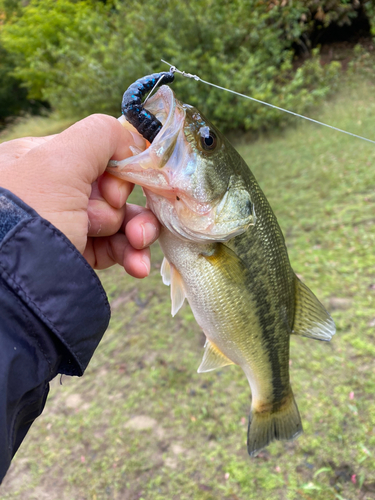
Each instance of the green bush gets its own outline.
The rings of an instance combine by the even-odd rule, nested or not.
[[[27,85],[30,97],[47,101],[61,113],[79,115],[95,112],[106,112],[119,115],[122,92],[136,79],[152,72],[169,69],[159,62],[162,57],[182,69],[194,73],[211,82],[300,113],[312,106],[334,88],[338,81],[339,67],[337,63],[321,66],[317,51],[296,69],[293,49],[311,29],[311,24],[320,11],[325,13],[324,23],[335,21],[345,22],[356,14],[359,1],[269,0],[191,0],[185,3],[179,0],[139,1],[134,0],[105,2],[62,0],[32,0],[3,26],[1,37],[6,48],[13,56],[17,66],[13,74]],[[224,129],[237,128],[256,130],[284,123],[289,118],[278,111],[177,76],[173,87],[178,97],[183,101],[197,106]]]
[[[365,3],[363,0],[304,0],[303,2],[308,9],[308,16],[307,21],[313,22],[316,21],[320,22],[326,27],[334,22],[339,26],[350,25],[353,20],[357,17],[358,13]]]
[[[369,20],[371,27],[371,33],[374,37],[375,35],[375,6],[373,0],[366,0],[364,3],[364,9]]]
[[[18,115],[23,109],[30,109],[30,104],[27,99],[27,92],[26,88],[22,88],[19,81],[12,75],[14,69],[14,65],[12,59],[4,48],[0,44],[0,130],[5,124],[7,117]]]

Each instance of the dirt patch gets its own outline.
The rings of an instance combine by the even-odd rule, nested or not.
[[[138,288],[134,288],[129,291],[121,295],[115,299],[110,303],[111,309],[113,311],[117,309],[123,304],[130,301],[134,301],[136,297],[138,292]]]
[[[66,399],[66,406],[69,408],[75,409],[81,407],[83,402],[82,397],[81,395],[77,393],[78,394],[73,394],[69,395]]]
[[[1,486],[1,491],[6,493],[6,490],[15,491],[22,488],[26,485],[31,483],[32,477],[28,466],[29,460],[25,458],[25,459],[14,460],[9,469]]]
[[[29,459],[15,458],[1,486],[1,495],[13,494],[10,498],[26,500],[70,500],[73,498],[80,500],[79,495],[75,495],[70,486],[67,485],[60,472],[60,479],[56,479],[58,476],[51,471],[51,474],[45,474],[38,486],[33,487],[33,477],[28,465],[30,463]],[[23,491],[20,497],[17,493],[17,491]]]
[[[353,301],[351,299],[339,297],[331,297],[329,300],[328,306],[330,311],[337,310],[346,310],[350,308],[352,304]]]
[[[154,419],[148,416],[144,415],[138,415],[140,416],[136,416],[131,419],[125,424],[125,428],[133,429],[136,430],[140,431],[155,428],[157,425],[157,421]]]

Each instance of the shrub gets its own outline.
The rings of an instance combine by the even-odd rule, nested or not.
[[[20,12],[12,17],[2,30],[2,42],[16,60],[14,75],[25,83],[31,97],[48,101],[56,109],[64,113],[79,115],[95,112],[107,112],[118,116],[122,94],[129,84],[146,74],[167,69],[160,62],[161,57],[181,68],[211,82],[301,113],[316,103],[337,85],[339,70],[338,63],[320,66],[318,53],[314,50],[310,58],[296,68],[293,47],[302,43],[319,12],[323,12],[322,23],[345,22],[356,14],[358,0],[350,2],[343,0],[217,0],[182,2],[178,0],[145,1],[141,3],[135,0],[98,2],[87,0],[31,0]],[[237,128],[256,130],[284,123],[289,118],[278,111],[178,76],[173,86],[178,97],[183,101],[197,106],[224,129]]]
[[[31,110],[31,104],[27,98],[27,89],[21,87],[21,82],[11,75],[14,69],[14,65],[12,59],[4,48],[0,44],[0,130],[5,124],[7,117],[18,115],[21,111],[26,109]]]

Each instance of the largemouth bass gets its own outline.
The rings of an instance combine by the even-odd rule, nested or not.
[[[248,429],[247,449],[252,457],[273,440],[292,440],[302,432],[302,425],[289,380],[289,346],[291,333],[321,340],[330,340],[335,331],[334,321],[315,296],[296,276],[290,265],[283,235],[271,207],[246,163],[226,138],[196,108],[178,101],[169,86],[163,86],[147,103],[147,111],[161,123],[149,148],[142,153],[134,149],[132,158],[110,163],[108,172],[142,186],[147,199],[147,204],[163,225],[159,241],[165,256],[161,271],[164,283],[171,286],[172,314],[176,315],[186,297],[197,321],[207,338],[201,363],[197,372],[206,372],[232,364],[240,365],[251,387],[252,399]]]

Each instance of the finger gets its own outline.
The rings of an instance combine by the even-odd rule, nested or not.
[[[117,209],[108,204],[104,199],[90,199],[88,204],[87,211],[89,221],[88,236],[109,236],[118,232],[122,225],[126,211],[126,206]]]
[[[131,244],[134,248],[141,249],[149,246],[156,241],[160,234],[161,225],[156,217],[149,209],[131,204],[127,204],[126,214],[121,229],[125,233]]]
[[[153,213],[146,210],[132,219],[131,219],[125,228],[125,233],[129,241],[134,248],[141,249],[149,246],[156,241],[160,233],[160,225]]]
[[[127,120],[124,115],[121,115],[118,119],[118,120],[124,128],[125,128],[131,131],[138,133],[138,132],[134,126],[128,121]]]
[[[121,228],[124,218],[126,209],[125,205],[119,208],[121,209],[117,209],[108,204],[106,200],[102,197],[98,186],[98,182],[94,182],[91,187],[91,192],[89,201],[87,207],[87,212],[89,223],[88,232],[88,236],[109,236],[115,234]]]
[[[150,249],[137,250],[132,247],[124,234],[118,233],[110,237],[104,238],[89,238],[86,248],[83,255],[91,266],[95,269],[105,269],[117,263],[123,266],[126,271],[132,276],[138,278],[144,278],[150,273]]]
[[[123,266],[127,273],[134,277],[142,279],[148,276],[150,272],[151,263],[150,262],[150,249],[146,248],[141,250],[134,249],[131,245],[128,249],[124,254],[123,261]]]
[[[143,151],[147,145],[145,139],[139,134],[123,127],[117,119],[106,115],[94,114],[78,122],[44,144],[41,148],[52,148],[56,158],[64,158],[65,167],[71,174],[76,175],[85,182],[91,184],[103,173],[110,159],[121,159],[132,155],[131,147],[135,146]]]
[[[98,185],[101,196],[114,208],[120,208],[125,204],[127,199],[131,193],[134,187],[134,184],[116,177],[106,172],[98,178]]]
[[[135,127],[129,122],[126,119],[124,115],[120,115],[122,116],[118,118],[118,120],[124,128],[125,128],[137,134],[139,134],[139,133]],[[146,141],[146,147],[147,149],[150,145],[150,143],[147,139]]]

